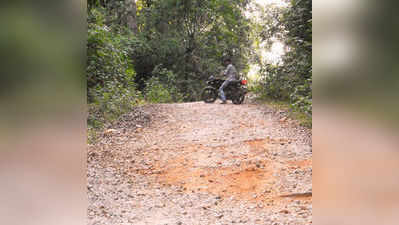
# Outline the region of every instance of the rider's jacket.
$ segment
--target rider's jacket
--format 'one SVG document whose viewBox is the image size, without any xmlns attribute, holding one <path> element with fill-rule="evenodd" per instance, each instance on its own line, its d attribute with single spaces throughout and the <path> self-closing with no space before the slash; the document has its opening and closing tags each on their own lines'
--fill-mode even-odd
<svg viewBox="0 0 399 225">
<path fill-rule="evenodd" d="M 236 68 L 231 64 L 229 64 L 223 74 L 224 74 L 225 77 L 226 75 L 226 79 L 230 81 L 238 80 L 238 74 Z"/>
</svg>

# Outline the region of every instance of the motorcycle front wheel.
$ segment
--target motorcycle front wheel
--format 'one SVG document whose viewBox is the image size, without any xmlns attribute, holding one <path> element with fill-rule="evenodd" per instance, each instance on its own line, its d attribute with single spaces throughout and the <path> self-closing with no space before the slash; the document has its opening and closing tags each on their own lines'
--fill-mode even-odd
<svg viewBox="0 0 399 225">
<path fill-rule="evenodd" d="M 205 88 L 202 93 L 202 100 L 206 103 L 212 103 L 216 101 L 218 94 L 217 95 L 217 90 L 213 88 Z"/>
</svg>

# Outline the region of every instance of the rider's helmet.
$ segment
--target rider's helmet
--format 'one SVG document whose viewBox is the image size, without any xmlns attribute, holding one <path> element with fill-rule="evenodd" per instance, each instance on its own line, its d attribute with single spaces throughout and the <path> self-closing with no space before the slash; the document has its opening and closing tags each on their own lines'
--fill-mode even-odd
<svg viewBox="0 0 399 225">
<path fill-rule="evenodd" d="M 225 57 L 223 61 L 224 64 L 228 64 L 227 65 L 232 63 L 232 61 L 230 57 Z"/>
</svg>

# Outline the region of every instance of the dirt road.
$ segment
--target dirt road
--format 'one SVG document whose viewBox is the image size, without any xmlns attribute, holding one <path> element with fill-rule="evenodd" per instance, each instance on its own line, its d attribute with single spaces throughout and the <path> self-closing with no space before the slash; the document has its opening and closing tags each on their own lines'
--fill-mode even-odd
<svg viewBox="0 0 399 225">
<path fill-rule="evenodd" d="M 206 104 L 201 102 L 189 103 L 158 105 L 147 108 L 153 116 L 149 126 L 140 126 L 133 130 L 131 126 L 108 130 L 96 145 L 88 146 L 88 193 L 89 199 L 88 224 L 150 224 L 154 225 L 197 224 L 290 224 L 312 224 L 312 154 L 311 135 L 309 130 L 302 128 L 296 122 L 286 118 L 283 112 L 276 112 L 265 106 L 253 104 L 235 105 Z"/>
</svg>

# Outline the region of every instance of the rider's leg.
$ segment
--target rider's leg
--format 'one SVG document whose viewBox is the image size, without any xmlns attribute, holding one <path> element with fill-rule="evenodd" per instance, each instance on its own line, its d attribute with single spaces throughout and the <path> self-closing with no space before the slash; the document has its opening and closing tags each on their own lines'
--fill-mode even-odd
<svg viewBox="0 0 399 225">
<path fill-rule="evenodd" d="M 225 96 L 224 89 L 229 83 L 229 82 L 227 79 L 226 82 L 225 80 L 219 89 L 219 92 L 221 100 L 224 102 L 226 102 L 226 98 Z"/>
</svg>

